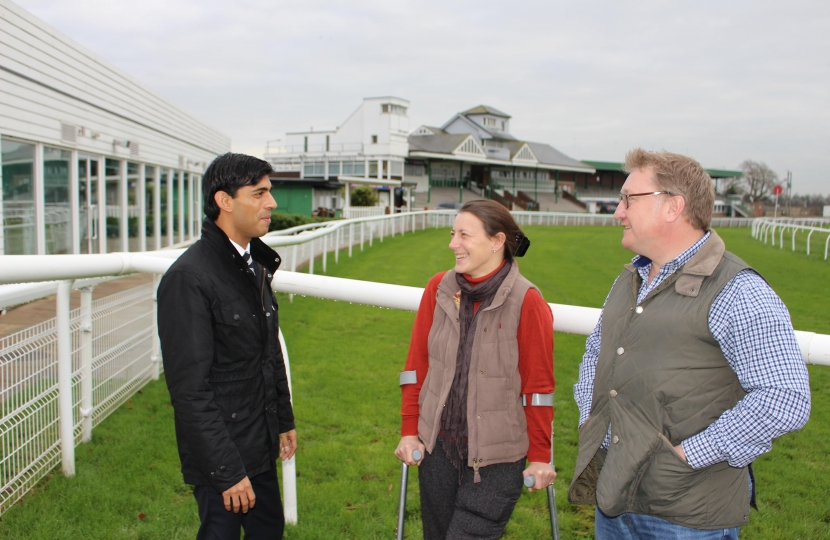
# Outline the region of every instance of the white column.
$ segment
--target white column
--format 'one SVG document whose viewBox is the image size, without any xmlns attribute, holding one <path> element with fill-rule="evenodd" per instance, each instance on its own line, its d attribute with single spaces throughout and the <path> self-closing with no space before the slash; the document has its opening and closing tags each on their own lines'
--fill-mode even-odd
<svg viewBox="0 0 830 540">
<path fill-rule="evenodd" d="M 99 253 L 103 254 L 107 253 L 107 238 L 106 215 L 106 159 L 103 155 L 98 158 L 98 223 L 98 232 Z"/>
<path fill-rule="evenodd" d="M 351 218 L 350 213 L 351 204 L 350 197 L 350 183 L 347 181 L 345 185 L 345 203 L 343 215 L 344 218 Z"/>
<path fill-rule="evenodd" d="M 168 245 L 172 245 L 175 243 L 174 236 L 174 209 L 173 205 L 174 197 L 173 199 L 174 184 L 173 180 L 174 170 L 171 168 L 167 170 L 167 220 L 167 229 Z"/>
<path fill-rule="evenodd" d="M 4 213 L 3 196 L 3 192 L 2 185 L 3 187 L 2 164 L 2 154 L 0 154 L 0 255 L 5 255 L 4 228 Z"/>
<path fill-rule="evenodd" d="M 157 324 L 158 317 L 157 306 L 157 292 L 162 276 L 158 274 L 154 274 L 153 279 L 154 289 L 153 293 L 154 311 L 154 315 L 152 323 L 153 329 L 152 333 L 153 337 L 151 360 L 152 364 L 151 375 L 153 380 L 158 380 L 160 375 L 162 358 L 160 345 L 160 341 Z"/>
<path fill-rule="evenodd" d="M 327 259 L 328 239 L 328 235 L 324 235 L 323 238 L 322 264 L 322 270 L 323 274 L 326 274 L 327 266 Z"/>
<path fill-rule="evenodd" d="M 183 242 L 185 239 L 185 210 L 184 187 L 184 171 L 179 170 L 178 173 L 178 205 L 179 209 L 178 220 L 179 242 Z"/>
<path fill-rule="evenodd" d="M 194 227 L 193 238 L 200 238 L 201 225 L 203 213 L 202 188 L 202 175 L 196 175 L 194 180 L 195 192 L 195 210 L 193 218 Z"/>
<path fill-rule="evenodd" d="M 187 237 L 191 240 L 194 236 L 194 229 L 195 231 L 194 222 L 195 198 L 195 179 L 193 173 L 188 173 L 188 212 L 187 233 Z"/>
<path fill-rule="evenodd" d="M 128 221 L 129 217 L 128 198 L 127 162 L 123 158 L 119 164 L 119 202 L 121 218 L 120 221 L 120 230 L 121 252 L 129 252 L 129 244 Z"/>
<path fill-rule="evenodd" d="M 284 515 L 286 523 L 292 524 L 296 524 L 298 520 L 298 505 L 296 487 L 296 461 L 297 457 L 296 454 L 292 458 L 282 462 L 283 496 Z M 291 375 L 289 355 L 282 330 L 280 330 L 278 336 L 283 355 L 287 381 L 290 395 L 293 395 L 293 391 Z"/>
<path fill-rule="evenodd" d="M 72 245 L 71 254 L 80 254 L 80 216 L 79 183 L 78 156 L 77 149 L 70 151 L 69 182 L 69 204 L 71 215 L 71 232 L 70 236 Z M 2 226 L 2 219 L 0 219 L 0 226 Z M 0 244 L 3 242 L 0 237 Z"/>
<path fill-rule="evenodd" d="M 160 199 L 161 193 L 161 167 L 155 165 L 154 170 L 153 201 L 153 216 L 154 246 L 154 250 L 160 250 L 162 246 L 161 235 L 161 203 Z"/>
<path fill-rule="evenodd" d="M 33 175 L 33 193 L 34 205 L 36 254 L 42 255 L 46 253 L 45 238 L 45 213 L 44 190 L 43 165 L 43 144 L 37 143 L 34 150 Z"/>
<path fill-rule="evenodd" d="M 147 215 L 146 210 L 146 165 L 143 163 L 139 163 L 138 172 L 139 177 L 137 185 L 137 195 L 136 200 L 139 208 L 138 223 L 138 251 L 143 252 L 147 250 L 146 239 L 146 219 Z"/>
<path fill-rule="evenodd" d="M 93 394 L 92 371 L 93 349 L 92 304 L 92 297 L 93 287 L 81 288 L 81 325 L 80 329 L 81 337 L 81 365 L 82 371 L 80 412 L 82 416 L 82 441 L 87 442 L 92 439 L 93 416 Z"/>
<path fill-rule="evenodd" d="M 369 162 L 368 158 L 365 158 L 364 161 L 364 178 L 368 179 L 369 177 Z"/>
<path fill-rule="evenodd" d="M 314 273 L 314 265 L 315 253 L 314 240 L 312 239 L 309 243 L 310 249 L 309 270 L 309 274 L 313 275 Z"/>
<path fill-rule="evenodd" d="M 72 377 L 70 315 L 70 301 L 71 281 L 63 281 L 58 284 L 56 304 L 57 352 L 58 390 L 59 422 L 62 462 L 62 469 L 64 476 L 71 477 L 75 475 L 74 436 L 74 415 L 72 395 Z"/>
<path fill-rule="evenodd" d="M 335 235 L 335 264 L 339 264 L 340 237 L 342 233 L 342 228 L 337 228 Z M 809 250 L 809 244 L 808 247 Z"/>
</svg>

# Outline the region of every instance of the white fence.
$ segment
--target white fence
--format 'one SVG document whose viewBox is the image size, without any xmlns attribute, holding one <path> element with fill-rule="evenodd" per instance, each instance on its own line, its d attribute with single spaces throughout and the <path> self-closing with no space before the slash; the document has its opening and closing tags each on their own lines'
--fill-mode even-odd
<svg viewBox="0 0 830 540">
<path fill-rule="evenodd" d="M 60 462 L 66 476 L 74 475 L 74 447 L 91 437 L 92 428 L 148 381 L 159 377 L 160 350 L 157 338 L 154 295 L 158 279 L 183 249 L 144 253 L 118 253 L 94 255 L 0 256 L 0 283 L 16 284 L 10 287 L 0 286 L 0 308 L 57 293 L 58 317 L 0 340 L 0 484 L 0 514 L 22 496 Z M 313 224 L 267 234 L 263 240 L 279 250 L 284 261 L 272 284 L 276 291 L 416 312 L 423 289 L 314 275 L 317 259 L 325 274 L 329 252 L 334 251 L 335 264 L 344 249 L 350 257 L 354 249 L 396 235 L 432 227 L 451 227 L 455 211 L 430 211 Z M 552 304 L 557 331 L 588 335 L 599 317 L 599 309 Z M 157 274 L 155 282 L 92 302 L 92 289 L 98 276 L 118 276 L 138 272 Z M 526 212 L 515 212 L 522 225 L 574 225 L 605 224 L 611 216 Z M 830 366 L 830 337 L 808 332 L 796 332 L 805 362 Z M 284 501 L 287 521 L 297 522 L 294 459 L 283 463 Z M 81 289 L 81 308 L 69 311 L 69 296 L 71 288 Z M 307 262 L 309 274 L 295 272 L 298 266 Z M 289 369 L 288 352 L 281 340 Z"/>
<path fill-rule="evenodd" d="M 343 218 L 356 219 L 367 217 L 374 217 L 384 215 L 386 212 L 386 207 L 384 206 L 365 207 L 357 206 L 351 206 L 343 209 Z"/>
<path fill-rule="evenodd" d="M 159 372 L 155 318 L 152 283 L 93 301 L 91 287 L 82 288 L 80 308 L 69 311 L 70 282 L 63 282 L 58 288 L 58 317 L 34 326 L 0 340 L 0 445 L 3 451 L 0 461 L 0 513 L 20 498 L 58 464 L 63 462 L 64 473 L 74 474 L 74 446 L 90 439 L 93 426 L 97 425 L 150 379 L 158 378 Z M 75 444 L 63 445 L 62 440 L 73 440 Z"/>
<path fill-rule="evenodd" d="M 756 219 L 752 225 L 752 237 L 767 243 L 769 241 L 772 246 L 776 246 L 776 231 L 778 235 L 778 245 L 782 250 L 784 246 L 784 234 L 788 232 L 792 251 L 796 251 L 796 239 L 798 233 L 806 234 L 806 254 L 810 256 L 812 235 L 817 232 L 818 241 L 824 238 L 824 260 L 828 260 L 828 247 L 830 247 L 830 219 L 824 218 L 779 218 L 777 219 Z"/>
</svg>

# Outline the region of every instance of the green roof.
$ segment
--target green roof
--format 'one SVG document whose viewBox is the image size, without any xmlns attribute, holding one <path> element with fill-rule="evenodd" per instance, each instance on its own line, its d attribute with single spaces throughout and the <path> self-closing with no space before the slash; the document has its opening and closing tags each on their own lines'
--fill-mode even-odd
<svg viewBox="0 0 830 540">
<path fill-rule="evenodd" d="M 611 170 L 624 172 L 624 163 L 618 162 L 595 161 L 589 160 L 580 160 L 584 163 L 598 170 Z"/>
<path fill-rule="evenodd" d="M 624 167 L 624 163 L 620 162 L 594 161 L 592 160 L 581 160 L 582 162 L 594 167 L 598 171 L 602 170 L 609 171 L 607 170 L 625 172 Z M 717 169 L 705 169 L 708 174 L 713 178 L 737 178 L 742 176 L 742 171 L 737 170 Z"/>
<path fill-rule="evenodd" d="M 738 178 L 743 175 L 742 171 L 737 170 L 715 169 L 706 169 L 707 173 L 713 178 Z"/>
</svg>

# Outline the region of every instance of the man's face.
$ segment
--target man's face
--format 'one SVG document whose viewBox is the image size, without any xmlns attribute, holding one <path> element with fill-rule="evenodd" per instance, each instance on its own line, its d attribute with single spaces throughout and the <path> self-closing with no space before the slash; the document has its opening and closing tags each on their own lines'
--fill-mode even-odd
<svg viewBox="0 0 830 540">
<path fill-rule="evenodd" d="M 242 187 L 238 189 L 236 195 L 230 202 L 232 207 L 231 218 L 232 226 L 237 237 L 245 239 L 260 237 L 267 233 L 271 219 L 271 211 L 277 207 L 276 202 L 270 192 L 271 184 L 269 177 L 265 174 L 257 184 Z"/>
<path fill-rule="evenodd" d="M 624 226 L 624 231 L 621 246 L 635 253 L 654 259 L 655 252 L 659 253 L 665 221 L 662 214 L 663 206 L 666 201 L 666 195 L 650 195 L 631 198 L 627 208 L 625 201 L 620 202 L 613 216 Z M 622 194 L 652 193 L 660 190 L 655 184 L 652 171 L 648 169 L 636 169 L 630 173 L 621 190 Z"/>
</svg>

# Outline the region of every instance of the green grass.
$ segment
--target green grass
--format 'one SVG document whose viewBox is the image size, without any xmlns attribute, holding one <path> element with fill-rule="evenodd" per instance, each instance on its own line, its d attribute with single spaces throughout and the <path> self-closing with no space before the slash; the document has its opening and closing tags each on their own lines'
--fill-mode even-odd
<svg viewBox="0 0 830 540">
<path fill-rule="evenodd" d="M 300 448 L 297 454 L 299 526 L 287 528 L 287 539 L 354 538 L 390 538 L 394 535 L 400 466 L 392 453 L 398 441 L 400 395 L 396 380 L 405 360 L 414 314 L 296 296 L 292 304 L 280 294 L 281 321 L 290 354 Z M 1 517 L 0 538 L 65 539 L 193 538 L 199 522 L 190 488 L 182 483 L 174 440 L 172 412 L 163 381 L 148 385 L 95 430 L 93 441 L 77 448 L 77 477 L 68 480 L 57 472 Z M 741 538 L 830 538 L 828 442 L 830 438 L 830 367 L 810 366 L 814 411 L 805 429 L 775 441 L 772 452 L 756 460 L 761 512 L 753 512 Z M 534 245 L 520 264 L 523 274 L 538 285 L 549 302 L 600 307 L 616 275 L 632 255 L 619 247 L 620 229 L 596 227 L 526 227 Z M 796 328 L 830 334 L 830 312 L 826 305 L 830 261 L 763 245 L 750 238 L 748 228 L 721 231 L 729 248 L 761 272 L 788 305 Z M 349 259 L 343 250 L 338 266 L 329 254 L 329 275 L 422 287 L 434 273 L 452 266 L 446 228 L 387 238 Z M 578 412 L 571 393 L 584 347 L 585 336 L 555 334 L 556 411 L 555 454 L 559 476 L 556 486 L 562 538 L 592 538 L 593 507 L 569 505 L 565 496 L 576 458 Z M 550 538 L 545 493 L 523 494 L 504 536 L 510 539 Z M 407 537 L 421 537 L 417 479 L 412 470 L 408 500 Z"/>
</svg>

